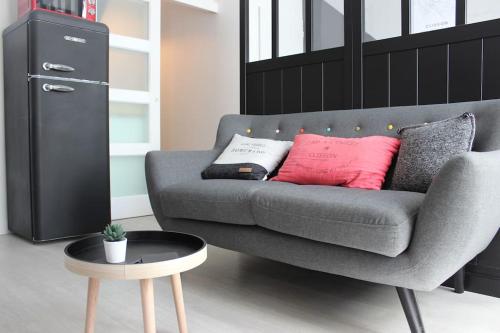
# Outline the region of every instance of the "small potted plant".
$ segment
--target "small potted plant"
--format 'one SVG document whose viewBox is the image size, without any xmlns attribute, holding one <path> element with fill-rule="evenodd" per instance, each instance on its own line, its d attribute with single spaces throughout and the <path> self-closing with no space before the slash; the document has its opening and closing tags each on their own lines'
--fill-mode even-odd
<svg viewBox="0 0 500 333">
<path fill-rule="evenodd" d="M 108 263 L 121 263 L 125 261 L 126 257 L 127 238 L 125 238 L 126 234 L 123 228 L 120 224 L 110 224 L 106 226 L 103 232 L 104 240 L 103 240 L 105 251 L 106 259 Z"/>
</svg>

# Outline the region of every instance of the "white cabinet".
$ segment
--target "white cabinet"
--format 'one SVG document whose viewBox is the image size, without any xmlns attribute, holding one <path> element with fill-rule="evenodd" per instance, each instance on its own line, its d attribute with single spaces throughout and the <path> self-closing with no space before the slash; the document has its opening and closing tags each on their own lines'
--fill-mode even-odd
<svg viewBox="0 0 500 333">
<path fill-rule="evenodd" d="M 114 220 L 139 216 L 150 215 L 152 211 L 147 194 L 144 167 L 145 154 L 149 151 L 160 149 L 160 62 L 161 0 L 98 0 L 98 21 L 105 23 L 110 29 L 110 137 L 112 216 Z"/>
</svg>

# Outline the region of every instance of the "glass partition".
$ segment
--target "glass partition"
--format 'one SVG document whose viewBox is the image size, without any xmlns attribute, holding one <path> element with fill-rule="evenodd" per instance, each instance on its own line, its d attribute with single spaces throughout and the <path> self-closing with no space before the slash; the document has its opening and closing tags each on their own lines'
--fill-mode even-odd
<svg viewBox="0 0 500 333">
<path fill-rule="evenodd" d="M 305 35 L 304 30 L 304 0 L 279 0 L 279 16 L 278 20 L 279 28 L 278 27 L 279 35 L 279 50 L 278 52 L 279 56 L 284 56 L 296 54 L 304 52 L 304 47 L 305 43 L 304 39 Z"/>
<path fill-rule="evenodd" d="M 402 34 L 402 17 L 401 0 L 364 0 L 364 28 L 365 28 L 363 41 L 367 42 L 401 36 Z"/>
<path fill-rule="evenodd" d="M 147 190 L 144 167 L 145 160 L 145 156 L 127 156 L 121 157 L 112 157 L 110 161 L 111 181 L 111 194 L 112 198 L 142 195 L 147 195 Z"/>
<path fill-rule="evenodd" d="M 467 8 L 466 23 L 473 23 L 495 19 L 500 18 L 500 0 L 468 0 L 466 8 Z"/>
<path fill-rule="evenodd" d="M 109 107 L 110 119 L 110 144 L 135 143 L 145 143 L 149 142 L 149 126 L 148 105 L 142 104 L 111 102 Z"/>
<path fill-rule="evenodd" d="M 114 48 L 110 48 L 109 54 L 110 60 L 109 64 L 110 82 L 110 87 L 116 89 L 122 89 L 146 91 L 149 87 L 149 79 L 148 75 L 149 71 L 149 63 L 148 54 L 140 52 Z"/>
<path fill-rule="evenodd" d="M 344 0 L 312 0 L 312 50 L 319 50 L 344 46 Z"/>
<path fill-rule="evenodd" d="M 272 57 L 272 0 L 249 0 L 248 6 L 248 26 L 249 62 L 269 59 Z"/>
<path fill-rule="evenodd" d="M 149 27 L 149 2 L 142 0 L 98 0 L 97 20 L 109 26 L 111 33 L 126 36 L 144 39 L 148 39 L 149 35 L 148 31 Z"/>
<path fill-rule="evenodd" d="M 456 25 L 456 0 L 411 0 L 411 33 L 418 33 L 441 29 L 452 27 Z"/>
</svg>

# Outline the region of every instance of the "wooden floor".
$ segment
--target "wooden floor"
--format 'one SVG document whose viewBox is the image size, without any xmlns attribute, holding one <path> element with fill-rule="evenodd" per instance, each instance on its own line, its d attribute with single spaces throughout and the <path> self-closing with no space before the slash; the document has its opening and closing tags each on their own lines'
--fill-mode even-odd
<svg viewBox="0 0 500 333">
<path fill-rule="evenodd" d="M 210 246 L 207 263 L 182 275 L 188 322 L 190 332 L 221 333 L 252 332 L 275 333 L 301 332 L 308 333 L 331 332 L 373 332 L 388 333 L 409 332 L 394 288 L 324 274 L 216 248 Z M 11 235 L 0 236 L 0 333 L 56 333 L 83 332 L 87 280 L 66 271 L 63 265 L 63 249 L 67 242 L 56 242 L 43 245 L 33 245 Z M 443 288 L 430 293 L 417 293 L 428 332 L 445 333 L 496 333 L 500 332 L 500 299 L 469 293 L 460 296 Z M 96 332 L 111 333 L 142 332 L 141 300 L 138 282 L 103 281 L 99 297 Z M 155 279 L 156 320 L 159 333 L 178 332 L 169 279 Z M 153 229 L 158 228 L 152 217 L 126 221 L 124 224 L 130 229 Z"/>
</svg>

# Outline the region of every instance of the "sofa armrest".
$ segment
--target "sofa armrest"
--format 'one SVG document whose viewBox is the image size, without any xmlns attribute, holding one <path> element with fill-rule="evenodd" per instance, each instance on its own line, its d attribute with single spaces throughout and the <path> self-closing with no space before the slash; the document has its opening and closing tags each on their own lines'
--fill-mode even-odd
<svg viewBox="0 0 500 333">
<path fill-rule="evenodd" d="M 427 279 L 424 283 L 438 285 L 452 275 L 487 247 L 500 228 L 500 150 L 491 152 L 471 152 L 460 155 L 449 161 L 435 178 L 426 196 L 415 225 L 415 230 L 409 250 L 409 258 L 417 269 L 414 273 Z"/>
<path fill-rule="evenodd" d="M 209 150 L 207 151 L 155 151 L 149 152 L 146 156 L 145 168 L 148 192 L 151 204 L 156 218 L 161 222 L 161 210 L 160 193 L 168 186 L 177 183 L 189 180 L 201 179 L 201 172 L 215 160 L 220 153 L 218 150 Z"/>
</svg>

